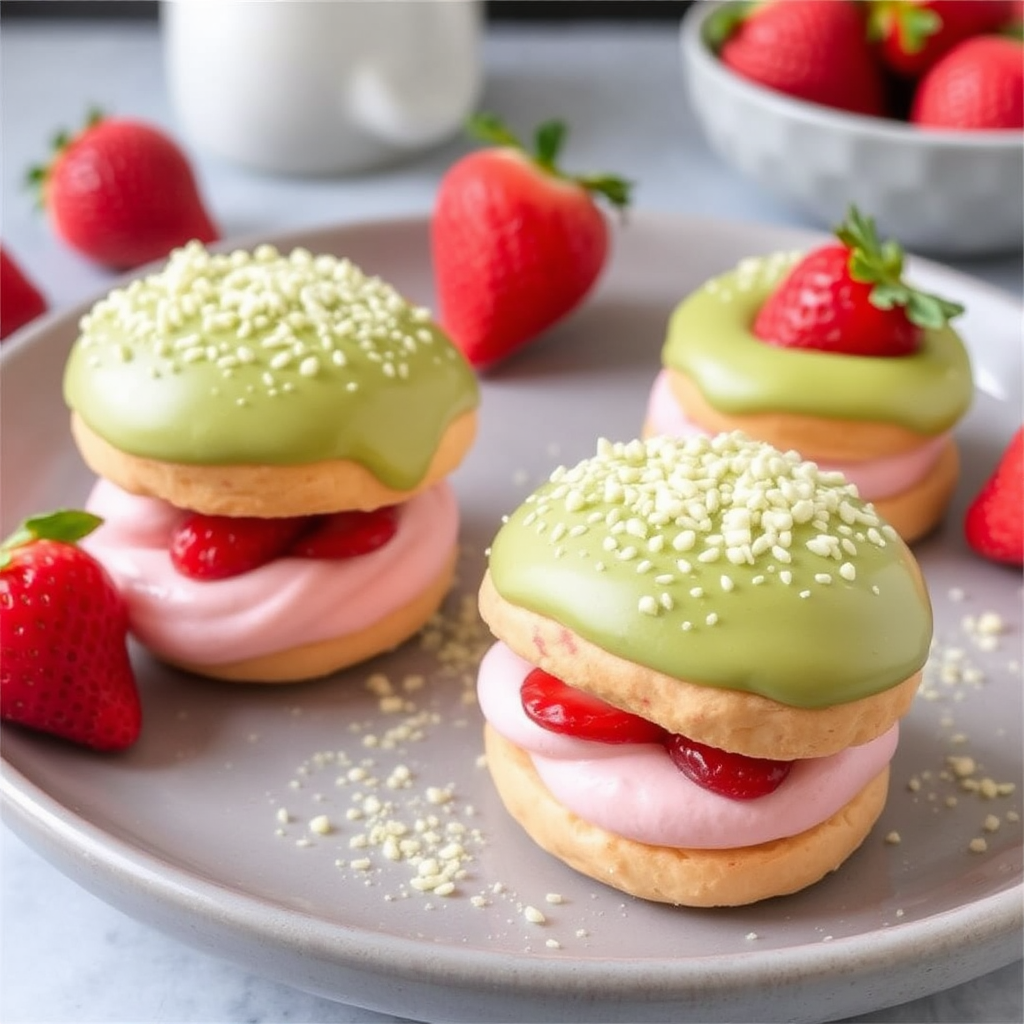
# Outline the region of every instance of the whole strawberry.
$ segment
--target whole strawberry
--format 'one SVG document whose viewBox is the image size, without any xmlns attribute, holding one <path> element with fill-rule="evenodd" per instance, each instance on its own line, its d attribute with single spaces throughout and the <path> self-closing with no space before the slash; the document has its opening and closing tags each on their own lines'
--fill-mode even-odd
<svg viewBox="0 0 1024 1024">
<path fill-rule="evenodd" d="M 865 23 L 859 4 L 851 0 L 769 0 L 765 2 L 723 6 L 707 23 L 708 40 L 726 66 L 746 79 L 773 90 L 810 102 L 859 114 L 881 116 L 884 112 L 884 95 L 882 75 L 866 36 Z"/>
<path fill-rule="evenodd" d="M 966 130 L 1000 130 L 1024 128 L 1024 45 L 1018 40 L 995 35 L 974 37 L 958 44 L 930 69 L 919 82 L 912 101 L 910 120 L 921 127 Z"/>
<path fill-rule="evenodd" d="M 536 131 L 536 154 L 530 155 L 515 136 L 494 117 L 480 114 L 470 122 L 471 131 L 493 145 L 462 158 L 445 174 L 437 194 L 431 224 L 432 257 L 442 323 L 470 363 L 477 368 L 487 367 L 521 348 L 576 308 L 594 286 L 608 258 L 609 236 L 605 215 L 593 199 L 600 194 L 618 209 L 628 204 L 630 183 L 610 175 L 566 175 L 555 163 L 566 135 L 566 125 L 556 121 L 544 123 Z"/>
<path fill-rule="evenodd" d="M 195 238 L 207 244 L 219 236 L 202 202 L 190 164 L 176 142 L 154 126 L 135 120 L 108 118 L 93 113 L 82 131 L 73 137 L 62 134 L 55 141 L 56 153 L 48 166 L 31 170 L 30 181 L 39 187 L 41 200 L 57 235 L 77 252 L 111 269 L 126 270 L 166 256 L 173 249 Z"/>
<path fill-rule="evenodd" d="M 0 341 L 47 310 L 46 300 L 7 251 L 0 247 Z"/>
<path fill-rule="evenodd" d="M 776 346 L 876 357 L 895 357 L 911 354 L 919 348 L 924 328 L 936 329 L 964 311 L 961 305 L 912 288 L 903 279 L 903 251 L 895 241 L 880 242 L 873 221 L 851 206 L 846 221 L 834 230 L 839 242 L 817 248 L 800 259 L 758 312 L 752 332 L 760 339 Z"/>
<path fill-rule="evenodd" d="M 869 35 L 877 44 L 882 61 L 892 71 L 909 78 L 918 78 L 959 42 L 972 36 L 997 30 L 1011 21 L 1014 15 L 1013 4 L 1008 0 L 870 0 L 868 20 Z"/>
<path fill-rule="evenodd" d="M 1024 428 L 1019 428 L 1005 450 L 995 470 L 979 491 L 966 512 L 964 527 L 966 540 L 974 551 L 987 559 L 1016 566 L 1024 565 Z"/>
<path fill-rule="evenodd" d="M 0 669 L 0 718 L 103 751 L 122 750 L 136 741 L 141 727 L 141 706 L 126 646 L 127 614 L 124 602 L 107 573 L 93 557 L 74 544 L 98 525 L 99 518 L 83 512 L 62 511 L 30 519 L 0 547 L 0 643 L 3 653 Z"/>
</svg>

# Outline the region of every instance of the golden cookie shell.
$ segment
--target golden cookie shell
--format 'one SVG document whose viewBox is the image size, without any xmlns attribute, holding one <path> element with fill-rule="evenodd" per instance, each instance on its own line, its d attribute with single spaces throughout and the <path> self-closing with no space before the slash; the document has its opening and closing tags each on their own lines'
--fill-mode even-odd
<svg viewBox="0 0 1024 1024">
<path fill-rule="evenodd" d="M 751 437 L 765 441 L 782 450 L 797 449 L 806 460 L 853 461 L 899 454 L 915 450 L 929 440 L 929 436 L 919 434 L 897 424 L 872 421 L 837 419 L 783 412 L 748 414 L 734 414 L 721 412 L 709 404 L 693 380 L 679 370 L 668 369 L 672 394 L 686 417 L 709 434 L 739 430 Z"/>
<path fill-rule="evenodd" d="M 697 684 L 672 677 L 611 654 L 553 620 L 507 601 L 499 595 L 487 572 L 479 592 L 479 610 L 493 633 L 519 656 L 573 686 L 696 741 L 749 756 L 786 760 L 827 756 L 871 740 L 884 733 L 909 710 L 920 683 L 920 672 L 883 692 L 851 702 L 819 708 L 802 708 L 785 705 L 757 694 Z"/>
<path fill-rule="evenodd" d="M 614 888 L 646 900 L 693 907 L 739 906 L 799 891 L 838 869 L 865 840 L 885 806 L 890 773 L 888 766 L 844 807 L 820 824 L 794 836 L 754 846 L 720 850 L 699 850 L 652 846 L 622 837 L 584 821 L 557 801 L 538 776 L 528 754 L 485 725 L 485 746 L 488 768 L 504 806 L 536 844 L 577 871 Z"/>
<path fill-rule="evenodd" d="M 179 507 L 213 515 L 281 517 L 330 513 L 349 509 L 366 510 L 404 502 L 445 478 L 457 467 L 473 443 L 477 427 L 477 412 L 469 411 L 456 418 L 445 431 L 424 477 L 412 490 L 398 491 L 382 483 L 366 467 L 349 460 L 334 460 L 287 466 L 271 465 L 195 465 L 166 462 L 134 456 L 116 448 L 93 432 L 76 413 L 71 413 L 71 431 L 83 459 L 92 471 L 131 493 L 159 498 Z"/>
</svg>

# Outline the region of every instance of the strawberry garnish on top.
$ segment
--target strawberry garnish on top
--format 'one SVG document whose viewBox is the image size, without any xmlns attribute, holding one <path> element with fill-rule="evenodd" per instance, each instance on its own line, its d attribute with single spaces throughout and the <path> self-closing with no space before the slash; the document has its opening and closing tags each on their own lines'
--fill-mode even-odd
<svg viewBox="0 0 1024 1024">
<path fill-rule="evenodd" d="M 881 70 L 867 38 L 865 23 L 860 4 L 852 0 L 768 0 L 764 2 L 725 5 L 709 18 L 705 31 L 708 44 L 715 50 L 723 63 L 737 74 L 757 84 L 802 100 L 859 114 L 881 116 L 884 112 L 884 91 Z"/>
<path fill-rule="evenodd" d="M 605 215 L 594 199 L 600 196 L 617 209 L 628 205 L 630 185 L 623 178 L 605 174 L 574 175 L 564 172 L 556 163 L 568 130 L 562 121 L 548 121 L 537 128 L 533 154 L 496 117 L 480 114 L 470 121 L 470 131 L 490 146 L 463 157 L 444 176 L 436 198 L 431 225 L 432 256 L 442 324 L 470 363 L 479 368 L 494 364 L 530 342 L 578 307 L 596 282 L 608 258 L 609 236 Z"/>
<path fill-rule="evenodd" d="M 1024 428 L 1019 428 L 1004 451 L 997 466 L 969 506 L 964 521 L 965 536 L 972 549 L 984 558 L 1014 566 L 1024 565 Z"/>
<path fill-rule="evenodd" d="M 55 154 L 47 166 L 32 169 L 28 179 L 38 189 L 42 206 L 46 209 L 56 234 L 75 250 L 110 269 L 125 270 L 165 257 L 171 250 L 195 239 L 207 244 L 218 239 L 218 233 L 203 204 L 191 166 L 178 144 L 160 129 L 137 120 L 105 117 L 94 111 L 78 134 L 60 133 L 54 141 Z"/>
<path fill-rule="evenodd" d="M 136 741 L 141 727 L 141 706 L 127 650 L 127 611 L 122 597 L 101 564 L 74 543 L 98 526 L 100 519 L 85 512 L 62 511 L 28 519 L 0 548 L 0 718 L 103 751 L 122 750 Z"/>
<path fill-rule="evenodd" d="M 851 207 L 845 222 L 834 230 L 838 241 L 815 249 L 800 259 L 759 310 L 752 332 L 764 342 L 782 347 L 810 349 L 852 355 L 890 357 L 909 355 L 919 349 L 925 329 L 938 329 L 964 310 L 959 304 L 909 286 L 903 279 L 903 250 L 895 241 L 879 241 L 873 220 Z"/>
<path fill-rule="evenodd" d="M 1011 0 L 869 0 L 868 25 L 869 36 L 877 45 L 882 61 L 891 70 L 906 78 L 918 78 L 961 41 L 976 35 L 996 31 L 1011 21 L 1014 14 Z"/>
<path fill-rule="evenodd" d="M 0 341 L 47 310 L 47 303 L 39 289 L 34 285 L 8 251 L 0 247 Z"/>
</svg>

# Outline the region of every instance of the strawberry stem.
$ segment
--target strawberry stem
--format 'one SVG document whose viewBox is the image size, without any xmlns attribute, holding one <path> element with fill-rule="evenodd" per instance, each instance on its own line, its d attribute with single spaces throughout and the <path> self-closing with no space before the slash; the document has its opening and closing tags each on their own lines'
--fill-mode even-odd
<svg viewBox="0 0 1024 1024">
<path fill-rule="evenodd" d="M 703 42 L 716 55 L 737 29 L 749 16 L 758 4 L 751 2 L 737 2 L 726 4 L 712 12 L 707 18 L 702 29 Z"/>
<path fill-rule="evenodd" d="M 862 214 L 855 206 L 850 206 L 846 220 L 835 229 L 835 236 L 850 249 L 849 268 L 851 277 L 858 282 L 874 284 L 868 300 L 879 309 L 887 310 L 898 306 L 903 307 L 908 319 L 917 326 L 929 329 L 938 329 L 965 311 L 962 305 L 914 288 L 903 280 L 903 249 L 893 240 L 879 241 L 873 218 Z"/>
<path fill-rule="evenodd" d="M 894 33 L 900 47 L 906 54 L 915 54 L 920 52 L 929 38 L 942 28 L 942 18 L 936 11 L 904 0 L 877 0 L 870 4 L 867 22 L 869 40 L 880 41 Z"/>
<path fill-rule="evenodd" d="M 591 193 L 601 195 L 615 207 L 621 209 L 629 204 L 632 182 L 615 175 L 600 173 L 574 175 L 568 174 L 561 170 L 556 162 L 568 133 L 568 128 L 564 122 L 557 120 L 544 121 L 536 128 L 534 138 L 535 150 L 531 153 L 517 136 L 495 115 L 482 112 L 471 116 L 467 123 L 467 131 L 479 140 L 496 146 L 513 149 L 527 157 L 535 166 L 554 177 L 577 184 Z"/>
<path fill-rule="evenodd" d="M 42 539 L 58 541 L 72 544 L 94 531 L 103 521 L 100 517 L 85 511 L 64 509 L 27 518 L 0 546 L 0 569 L 4 568 L 11 560 L 11 552 L 15 549 Z"/>
</svg>

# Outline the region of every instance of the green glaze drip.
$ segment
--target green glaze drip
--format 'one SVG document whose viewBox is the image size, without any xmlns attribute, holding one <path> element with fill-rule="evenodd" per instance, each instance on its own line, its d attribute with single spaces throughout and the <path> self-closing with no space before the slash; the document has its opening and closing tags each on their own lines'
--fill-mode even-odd
<svg viewBox="0 0 1024 1024">
<path fill-rule="evenodd" d="M 478 387 L 471 369 L 425 309 L 409 304 L 381 280 L 365 275 L 349 261 L 296 249 L 286 256 L 265 245 L 251 253 L 211 254 L 195 242 L 172 254 L 164 270 L 111 293 L 84 317 L 65 370 L 64 398 L 92 430 L 114 446 L 139 457 L 197 465 L 290 464 L 349 458 L 367 467 L 386 485 L 407 490 L 423 478 L 444 430 L 456 417 L 478 406 Z"/>
<path fill-rule="evenodd" d="M 737 434 L 677 440 L 658 438 L 623 445 L 600 442 L 597 456 L 569 469 L 561 468 L 510 517 L 494 539 L 489 563 L 494 586 L 504 599 L 555 620 L 615 655 L 692 683 L 759 694 L 792 707 L 817 708 L 856 700 L 895 686 L 925 665 L 932 636 L 931 606 L 912 555 L 893 530 L 852 493 L 841 477 Z"/>
<path fill-rule="evenodd" d="M 664 365 L 688 375 L 712 407 L 727 414 L 753 414 L 777 411 L 830 418 L 893 423 L 926 436 L 949 430 L 963 415 L 971 403 L 973 388 L 969 358 L 961 339 L 951 327 L 924 331 L 922 348 L 913 355 L 889 358 L 856 356 L 777 347 L 759 340 L 750 330 L 760 307 L 793 265 L 797 255 L 779 252 L 769 257 L 745 259 L 735 270 L 712 279 L 678 305 L 671 316 L 662 356 Z"/>
</svg>

